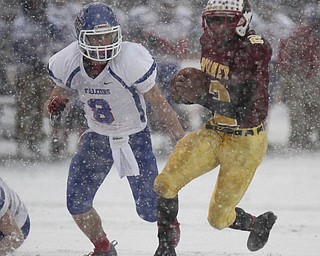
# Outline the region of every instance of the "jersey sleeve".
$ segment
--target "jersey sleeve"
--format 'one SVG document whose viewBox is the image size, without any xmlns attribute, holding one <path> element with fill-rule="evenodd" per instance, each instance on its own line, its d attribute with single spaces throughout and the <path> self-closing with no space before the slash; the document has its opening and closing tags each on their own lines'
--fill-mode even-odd
<svg viewBox="0 0 320 256">
<path fill-rule="evenodd" d="M 70 86 L 67 81 L 70 81 L 70 77 L 71 77 L 79 71 L 79 64 L 77 64 L 77 54 L 75 53 L 77 50 L 77 46 L 74 42 L 59 52 L 53 55 L 49 60 L 47 67 L 47 71 L 49 76 L 55 84 L 67 90 L 71 90 Z"/>
<path fill-rule="evenodd" d="M 263 120 L 267 117 L 268 113 L 269 99 L 269 65 L 272 55 L 272 49 L 268 41 L 259 35 L 252 35 L 248 37 L 250 45 L 249 49 L 251 62 L 249 64 L 249 71 L 250 69 L 248 80 L 252 82 L 254 87 L 253 102 L 253 106 L 251 116 L 250 118 L 252 123 L 259 122 Z"/>
<path fill-rule="evenodd" d="M 140 44 L 131 43 L 126 49 L 125 53 L 124 67 L 126 71 L 126 76 L 125 74 L 127 84 L 135 88 L 142 93 L 146 93 L 148 91 L 154 86 L 157 73 L 157 66 L 155 61 L 151 55 L 147 50 L 147 49 Z"/>
<path fill-rule="evenodd" d="M 49 59 L 49 62 L 47 66 L 47 71 L 49 76 L 54 83 L 59 86 L 65 88 L 65 85 L 61 77 L 61 76 L 56 68 L 55 56 L 54 56 Z"/>
<path fill-rule="evenodd" d="M 272 53 L 272 49 L 270 44 L 266 39 L 259 35 L 252 35 L 248 36 L 248 37 L 250 44 L 250 45 L 249 49 L 250 55 L 253 61 L 252 64 L 259 67 L 259 65 L 268 65 L 271 59 Z"/>
<path fill-rule="evenodd" d="M 266 79 L 268 67 L 272 54 L 272 49 L 269 42 L 261 36 L 256 34 L 249 34 L 244 42 L 243 47 L 238 53 L 238 55 L 235 59 L 235 63 L 238 69 L 243 69 L 242 76 L 238 78 L 243 81 L 254 80 L 260 80 L 261 78 Z"/>
<path fill-rule="evenodd" d="M 239 84 L 241 84 L 243 99 L 248 99 L 244 102 L 240 103 L 240 105 L 246 114 L 241 122 L 243 123 L 243 127 L 252 127 L 260 124 L 268 116 L 269 94 L 269 64 L 272 54 L 272 50 L 268 41 L 261 36 L 254 33 L 248 35 L 243 43 L 242 47 L 237 54 L 238 54 L 235 58 L 235 65 L 237 68 L 237 80 Z"/>
</svg>

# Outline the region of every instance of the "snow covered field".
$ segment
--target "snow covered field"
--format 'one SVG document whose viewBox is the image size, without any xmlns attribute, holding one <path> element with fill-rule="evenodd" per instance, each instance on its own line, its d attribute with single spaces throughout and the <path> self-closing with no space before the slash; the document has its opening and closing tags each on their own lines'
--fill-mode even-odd
<svg viewBox="0 0 320 256">
<path fill-rule="evenodd" d="M 180 256 L 248 256 L 252 255 L 271 256 L 320 256 L 320 152 L 310 153 L 297 153 L 280 150 L 269 154 L 257 171 L 256 175 L 247 193 L 239 206 L 256 215 L 269 210 L 274 211 L 278 216 L 278 220 L 271 234 L 269 242 L 264 249 L 255 253 L 249 252 L 246 247 L 247 233 L 227 229 L 220 231 L 212 229 L 207 222 L 206 218 L 209 201 L 217 174 L 216 170 L 194 181 L 182 190 L 180 194 L 180 206 L 179 219 L 181 223 L 182 237 L 176 253 Z M 91 244 L 78 229 L 69 215 L 65 206 L 65 194 L 68 159 L 57 164 L 42 163 L 24 165 L 17 162 L 8 162 L 0 168 L 0 175 L 9 185 L 17 191 L 29 209 L 31 220 L 31 232 L 23 246 L 16 251 L 15 256 L 80 256 L 92 250 Z M 116 246 L 119 256 L 152 256 L 157 245 L 156 225 L 144 222 L 137 217 L 127 183 L 125 179 L 120 180 L 115 168 L 109 176 L 99 191 L 94 205 L 103 218 L 103 224 L 111 240 L 115 239 L 120 243 Z M 285 146 L 288 129 L 288 125 L 284 108 L 280 106 L 271 112 L 268 131 L 270 141 L 277 144 L 280 148 Z M 159 163 L 160 170 L 164 163 L 161 159 Z"/>
</svg>

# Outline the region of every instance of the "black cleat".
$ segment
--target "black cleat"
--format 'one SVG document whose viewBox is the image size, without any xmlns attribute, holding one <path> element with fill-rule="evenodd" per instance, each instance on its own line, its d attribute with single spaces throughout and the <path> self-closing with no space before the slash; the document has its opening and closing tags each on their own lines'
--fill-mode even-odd
<svg viewBox="0 0 320 256">
<path fill-rule="evenodd" d="M 160 243 L 154 255 L 155 256 L 175 256 L 177 255 L 173 246 L 169 246 L 169 245 L 165 243 Z"/>
<path fill-rule="evenodd" d="M 257 217 L 254 222 L 253 229 L 250 233 L 247 243 L 247 247 L 251 252 L 257 251 L 263 248 L 267 242 L 269 237 L 270 232 L 277 219 L 277 216 L 272 212 L 267 212 Z"/>
<path fill-rule="evenodd" d="M 180 239 L 180 225 L 176 218 L 172 223 L 164 225 L 158 225 L 158 229 L 159 245 L 154 255 L 155 256 L 176 256 L 175 248 L 178 244 Z"/>
</svg>

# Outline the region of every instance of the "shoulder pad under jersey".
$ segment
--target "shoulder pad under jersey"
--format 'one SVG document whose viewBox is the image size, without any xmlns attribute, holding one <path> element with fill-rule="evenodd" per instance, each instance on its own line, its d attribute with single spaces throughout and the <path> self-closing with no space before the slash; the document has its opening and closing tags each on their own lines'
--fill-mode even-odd
<svg viewBox="0 0 320 256">
<path fill-rule="evenodd" d="M 257 34 L 253 31 L 249 31 L 249 33 L 245 36 L 244 51 L 247 52 L 248 56 L 250 56 L 250 59 L 258 61 L 259 60 L 264 60 L 269 61 L 271 58 L 272 53 L 272 49 L 270 43 L 262 36 L 258 34 Z"/>
</svg>

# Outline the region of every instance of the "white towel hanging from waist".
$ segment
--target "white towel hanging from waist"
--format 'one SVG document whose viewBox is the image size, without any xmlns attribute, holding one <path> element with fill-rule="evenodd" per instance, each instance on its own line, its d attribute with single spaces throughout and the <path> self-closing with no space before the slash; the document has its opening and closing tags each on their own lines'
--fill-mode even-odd
<svg viewBox="0 0 320 256">
<path fill-rule="evenodd" d="M 139 175 L 139 169 L 138 164 L 136 160 L 132 151 L 132 149 L 128 142 L 129 140 L 129 136 L 125 136 L 123 137 L 109 137 L 110 146 L 112 151 L 112 155 L 114 160 L 114 163 L 118 171 L 120 178 L 122 178 L 125 176 L 135 176 Z"/>
</svg>

